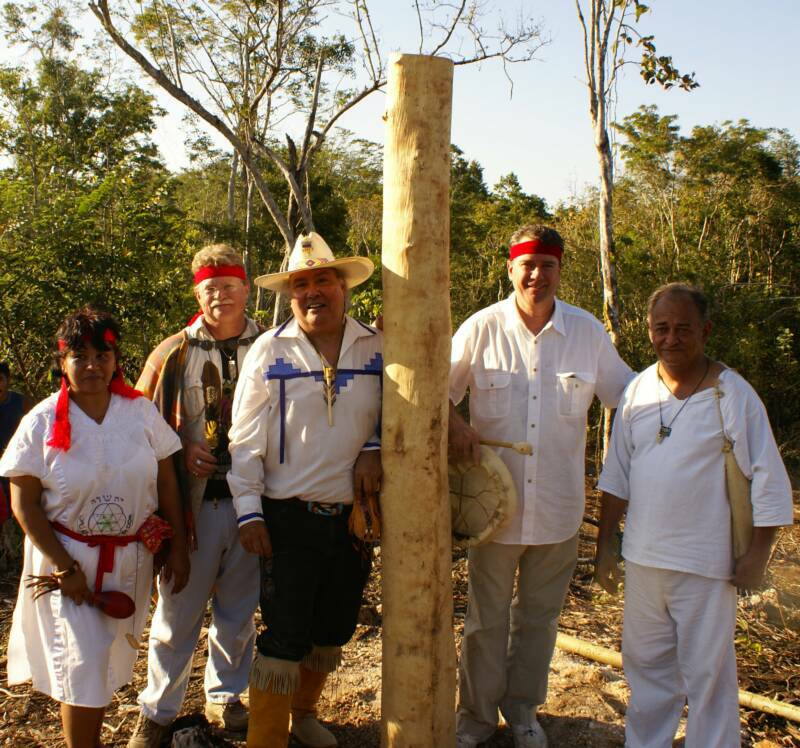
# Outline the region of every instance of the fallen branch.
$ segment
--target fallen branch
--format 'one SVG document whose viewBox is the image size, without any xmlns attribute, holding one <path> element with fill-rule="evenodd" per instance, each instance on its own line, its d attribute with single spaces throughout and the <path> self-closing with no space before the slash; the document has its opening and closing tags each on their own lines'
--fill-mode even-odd
<svg viewBox="0 0 800 748">
<path fill-rule="evenodd" d="M 28 692 L 20 694 L 16 694 L 4 688 L 0 688 L 0 694 L 3 694 L 5 697 L 14 699 L 25 698 L 30 695 Z"/>
<path fill-rule="evenodd" d="M 618 669 L 622 669 L 622 657 L 619 652 L 563 633 L 558 633 L 556 644 L 559 649 L 611 666 Z M 738 698 L 740 706 L 750 709 L 763 712 L 789 720 L 800 722 L 800 708 L 784 702 L 765 697 L 740 689 Z"/>
</svg>

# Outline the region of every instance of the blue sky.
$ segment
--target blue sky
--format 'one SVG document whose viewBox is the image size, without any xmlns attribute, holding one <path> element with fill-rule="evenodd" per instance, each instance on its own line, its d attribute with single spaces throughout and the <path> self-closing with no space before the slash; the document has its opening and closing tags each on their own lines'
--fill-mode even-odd
<svg viewBox="0 0 800 748">
<path fill-rule="evenodd" d="M 503 173 L 516 172 L 524 189 L 544 197 L 551 207 L 596 182 L 597 169 L 582 69 L 582 40 L 573 0 L 540 3 L 496 2 L 508 14 L 520 7 L 540 18 L 553 41 L 539 55 L 541 61 L 512 67 L 513 99 L 499 65 L 490 63 L 480 69 L 460 67 L 455 71 L 452 141 L 484 166 L 486 179 L 491 186 Z M 747 118 L 754 126 L 785 128 L 800 138 L 800 89 L 797 51 L 800 4 L 792 0 L 768 0 L 760 5 L 744 0 L 652 0 L 650 13 L 642 17 L 641 30 L 655 35 L 659 53 L 670 54 L 682 71 L 695 71 L 701 87 L 689 93 L 678 90 L 665 91 L 644 84 L 633 66 L 629 67 L 619 87 L 616 115 L 619 120 L 643 104 L 657 104 L 662 114 L 679 114 L 679 123 L 687 134 L 693 126 Z M 384 40 L 388 49 L 416 51 L 415 26 L 401 18 L 409 16 L 410 2 L 377 2 L 379 22 L 388 17 L 388 7 L 395 7 Z M 345 126 L 378 142 L 384 137 L 381 123 L 382 93 L 342 121 Z"/>
</svg>

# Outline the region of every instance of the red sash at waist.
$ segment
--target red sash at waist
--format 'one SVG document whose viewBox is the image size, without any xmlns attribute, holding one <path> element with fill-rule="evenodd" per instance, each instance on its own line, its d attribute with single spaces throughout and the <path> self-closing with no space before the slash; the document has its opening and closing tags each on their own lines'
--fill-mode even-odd
<svg viewBox="0 0 800 748">
<path fill-rule="evenodd" d="M 97 594 L 102 591 L 102 582 L 104 574 L 113 571 L 116 547 L 124 547 L 134 542 L 143 542 L 152 553 L 156 552 L 164 539 L 172 536 L 172 528 L 168 523 L 159 517 L 151 514 L 134 535 L 87 535 L 78 533 L 56 521 L 50 524 L 56 531 L 90 547 L 99 547 L 99 555 L 94 590 Z"/>
</svg>

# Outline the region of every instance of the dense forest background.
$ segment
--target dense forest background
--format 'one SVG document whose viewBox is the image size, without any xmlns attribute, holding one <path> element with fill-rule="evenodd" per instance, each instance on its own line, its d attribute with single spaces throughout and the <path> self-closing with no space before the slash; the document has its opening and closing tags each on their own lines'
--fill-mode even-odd
<svg viewBox="0 0 800 748">
<path fill-rule="evenodd" d="M 100 303 L 121 318 L 128 376 L 135 379 L 148 351 L 167 334 L 181 328 L 195 310 L 189 268 L 192 253 L 206 242 L 226 241 L 245 251 L 253 275 L 278 270 L 285 243 L 236 158 L 215 148 L 191 122 L 186 125 L 193 166 L 179 174 L 167 171 L 151 138 L 160 112 L 152 95 L 124 77 L 111 75 L 101 61 L 77 60 L 72 48 L 77 34 L 64 16 L 32 30 L 6 9 L 4 30 L 18 41 L 27 33 L 28 64 L 0 67 L 0 356 L 12 365 L 14 386 L 38 399 L 50 391 L 49 354 L 56 325 L 65 314 L 88 302 Z M 653 361 L 644 323 L 647 295 L 660 283 L 678 279 L 701 285 L 712 298 L 715 329 L 709 353 L 740 371 L 755 387 L 767 405 L 785 459 L 800 466 L 800 377 L 798 371 L 800 316 L 800 145 L 788 132 L 744 121 L 708 124 L 683 133 L 677 118 L 649 106 L 615 124 L 618 170 L 614 191 L 616 260 L 621 304 L 621 353 L 635 370 Z M 487 186 L 481 165 L 454 145 L 452 149 L 451 222 L 451 296 L 453 324 L 511 292 L 504 266 L 509 235 L 522 223 L 545 221 L 559 229 L 567 241 L 560 297 L 602 316 L 602 294 L 597 247 L 597 192 L 590 190 L 554 207 L 523 191 L 515 173 Z M 380 146 L 340 132 L 320 147 L 306 181 L 315 226 L 337 253 L 368 254 L 380 267 L 382 154 Z M 369 320 L 381 309 L 380 273 L 352 297 L 354 314 Z M 272 161 L 258 163 L 279 203 L 288 203 L 286 180 Z M 270 324 L 272 299 L 253 294 L 254 313 Z M 288 145 L 275 141 L 270 147 L 280 154 Z"/>
</svg>

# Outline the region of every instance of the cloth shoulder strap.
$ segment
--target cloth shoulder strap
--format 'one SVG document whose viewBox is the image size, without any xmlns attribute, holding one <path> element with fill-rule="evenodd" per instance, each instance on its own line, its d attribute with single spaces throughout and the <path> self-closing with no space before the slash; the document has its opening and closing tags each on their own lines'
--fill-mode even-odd
<svg viewBox="0 0 800 748">
<path fill-rule="evenodd" d="M 721 389 L 719 379 L 714 383 L 715 400 L 721 428 L 723 440 L 723 446 L 722 451 L 727 453 L 732 451 L 733 447 L 733 441 L 728 437 L 721 408 L 721 399 L 725 393 Z"/>
</svg>

